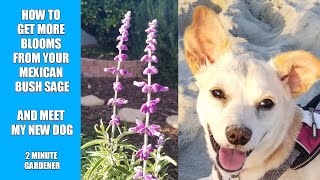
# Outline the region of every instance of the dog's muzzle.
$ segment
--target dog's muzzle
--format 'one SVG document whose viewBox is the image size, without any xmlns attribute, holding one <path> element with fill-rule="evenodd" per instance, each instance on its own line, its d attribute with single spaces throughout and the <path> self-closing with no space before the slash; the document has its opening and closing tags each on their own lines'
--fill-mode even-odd
<svg viewBox="0 0 320 180">
<path fill-rule="evenodd" d="M 236 149 L 232 149 L 224 147 L 221 147 L 216 141 L 214 137 L 210 128 L 209 124 L 207 124 L 207 128 L 212 148 L 217 153 L 216 160 L 216 165 L 221 169 L 225 171 L 230 173 L 235 172 L 241 170 L 243 165 L 246 158 L 251 154 L 252 150 L 244 152 Z M 239 137 L 232 137 L 235 138 L 240 138 L 240 141 L 236 142 L 235 142 L 234 138 L 232 142 L 234 142 L 238 145 L 246 144 L 248 142 L 248 138 L 250 140 L 246 134 L 245 138 L 243 135 L 238 135 Z M 238 136 L 236 135 L 238 134 L 233 134 L 231 133 L 228 135 L 233 136 Z"/>
</svg>

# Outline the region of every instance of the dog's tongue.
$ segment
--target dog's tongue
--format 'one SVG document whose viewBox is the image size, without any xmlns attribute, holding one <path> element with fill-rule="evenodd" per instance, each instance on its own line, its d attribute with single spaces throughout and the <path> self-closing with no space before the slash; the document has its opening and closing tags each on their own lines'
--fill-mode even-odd
<svg viewBox="0 0 320 180">
<path fill-rule="evenodd" d="M 246 156 L 245 152 L 239 151 L 238 150 L 221 147 L 219 151 L 219 161 L 221 166 L 226 170 L 233 171 L 240 170 L 244 163 Z"/>
</svg>

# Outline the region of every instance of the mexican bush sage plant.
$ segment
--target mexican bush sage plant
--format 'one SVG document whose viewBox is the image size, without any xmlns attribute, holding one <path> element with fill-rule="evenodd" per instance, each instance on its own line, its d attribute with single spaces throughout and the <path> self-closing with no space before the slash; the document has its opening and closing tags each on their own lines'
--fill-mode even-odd
<svg viewBox="0 0 320 180">
<path fill-rule="evenodd" d="M 129 49 L 124 43 L 128 40 L 128 29 L 130 25 L 130 12 L 128 12 L 122 22 L 123 24 L 119 30 L 120 34 L 117 39 L 119 42 L 117 46 L 118 55 L 113 59 L 118 62 L 117 67 L 104 68 L 105 71 L 116 75 L 116 81 L 113 83 L 114 97 L 108 101 L 108 105 L 113 106 L 112 116 L 106 129 L 101 119 L 100 126 L 96 125 L 94 130 L 98 133 L 98 138 L 84 144 L 80 149 L 85 150 L 83 159 L 84 163 L 82 169 L 82 177 L 84 180 L 91 179 L 110 179 L 129 180 L 133 179 L 154 180 L 161 180 L 167 175 L 166 172 L 167 165 L 171 163 L 176 165 L 176 162 L 169 157 L 162 154 L 161 150 L 166 140 L 164 136 L 161 132 L 160 126 L 153 124 L 149 125 L 150 116 L 157 108 L 156 104 L 160 102 L 159 98 L 151 100 L 151 93 L 155 93 L 161 91 L 168 91 L 168 88 L 155 83 L 151 85 L 151 75 L 159 72 L 152 64 L 152 62 L 158 62 L 157 57 L 153 54 L 156 49 L 156 33 L 157 21 L 155 20 L 149 23 L 149 28 L 145 31 L 148 33 L 147 44 L 145 51 L 147 53 L 141 60 L 149 65 L 142 73 L 148 76 L 148 82 L 134 82 L 135 86 L 142 87 L 142 92 L 147 93 L 147 102 L 142 105 L 140 111 L 146 114 L 146 119 L 145 123 L 136 119 L 136 126 L 131 128 L 127 131 L 126 126 L 120 127 L 120 119 L 117 115 L 117 107 L 127 103 L 127 100 L 118 97 L 119 93 L 123 88 L 119 80 L 119 75 L 130 75 L 130 73 L 121 68 L 121 64 L 128 58 L 123 52 Z M 141 149 L 129 143 L 127 143 L 125 137 L 134 133 L 144 134 L 144 144 Z M 157 144 L 153 147 L 148 142 L 148 136 L 154 136 L 158 138 Z M 142 160 L 143 167 L 139 166 Z M 111 127 L 111 133 L 109 132 Z"/>
<path fill-rule="evenodd" d="M 128 101 L 118 96 L 123 87 L 119 79 L 120 75 L 125 76 L 129 76 L 132 74 L 121 68 L 121 64 L 128 58 L 123 52 L 128 50 L 128 47 L 124 44 L 128 39 L 128 30 L 130 26 L 130 19 L 131 13 L 130 11 L 125 14 L 124 18 L 122 21 L 122 25 L 119 29 L 120 34 L 117 38 L 119 44 L 115 47 L 118 49 L 118 55 L 114 59 L 117 63 L 117 67 L 113 67 L 105 68 L 104 71 L 115 75 L 117 80 L 113 83 L 114 97 L 109 100 L 107 104 L 113 107 L 112 116 L 106 129 L 101 119 L 99 128 L 96 124 L 95 130 L 98 134 L 98 139 L 93 140 L 88 142 L 81 147 L 83 149 L 91 149 L 85 152 L 90 155 L 84 158 L 85 163 L 82 168 L 84 172 L 82 175 L 83 179 L 126 179 L 132 175 L 135 172 L 133 168 L 135 165 L 136 161 L 130 157 L 134 155 L 129 153 L 136 153 L 137 148 L 126 142 L 125 136 L 132 133 L 127 131 L 125 127 L 121 128 L 119 127 L 120 123 L 120 119 L 117 115 L 117 107 L 128 103 Z M 119 136 L 115 137 L 115 131 L 117 127 L 118 135 Z M 109 130 L 111 126 L 111 138 L 109 135 Z"/>
<path fill-rule="evenodd" d="M 135 168 L 136 174 L 133 178 L 136 179 L 150 179 L 154 180 L 158 179 L 160 169 L 159 164 L 161 157 L 161 151 L 164 141 L 164 135 L 160 133 L 160 126 L 152 124 L 149 124 L 150 120 L 150 114 L 154 113 L 157 108 L 157 105 L 161 100 L 158 98 L 151 100 L 151 93 L 156 93 L 160 91 L 167 91 L 170 89 L 168 87 L 162 86 L 156 83 L 152 83 L 152 75 L 159 73 L 156 67 L 151 64 L 153 63 L 157 63 L 158 59 L 154 53 L 156 49 L 157 42 L 155 38 L 156 38 L 157 29 L 157 20 L 153 20 L 152 22 L 149 22 L 149 27 L 145 31 L 148 33 L 146 43 L 147 45 L 144 51 L 146 54 L 140 60 L 148 65 L 142 74 L 147 75 L 147 82 L 144 81 L 140 82 L 134 81 L 134 85 L 142 88 L 142 92 L 147 94 L 147 102 L 141 105 L 140 111 L 146 114 L 145 123 L 141 122 L 143 121 L 136 120 L 136 127 L 130 128 L 129 129 L 130 132 L 135 132 L 140 134 L 144 134 L 144 144 L 141 149 L 139 149 L 135 155 L 136 158 L 139 157 L 139 159 L 143 161 L 143 165 L 142 169 L 137 167 Z M 155 156 L 153 157 L 155 161 L 152 172 L 153 174 L 147 172 L 147 167 L 149 155 L 155 151 Z M 154 136 L 158 137 L 158 143 L 156 146 L 156 151 L 148 141 L 148 136 Z"/>
<path fill-rule="evenodd" d="M 124 104 L 127 104 L 128 101 L 122 98 L 118 98 L 118 92 L 122 90 L 122 85 L 119 81 L 119 75 L 132 75 L 122 68 L 121 70 L 121 63 L 125 61 L 128 57 L 127 55 L 122 52 L 124 51 L 128 51 L 128 47 L 123 43 L 128 40 L 128 34 L 129 36 L 128 30 L 130 26 L 130 19 L 131 13 L 130 11 L 126 13 L 125 17 L 122 21 L 122 25 L 119 30 L 120 34 L 121 35 L 116 38 L 119 42 L 117 46 L 116 46 L 118 50 L 118 55 L 113 59 L 118 62 L 117 67 L 105 68 L 104 71 L 107 72 L 111 72 L 111 73 L 116 75 L 116 80 L 113 84 L 114 94 L 114 98 L 109 99 L 108 104 L 113 106 L 113 113 L 109 124 L 112 126 L 111 138 L 114 138 L 114 135 L 115 127 L 119 125 L 120 123 L 120 118 L 116 115 L 117 111 L 117 106 L 120 106 Z"/>
</svg>

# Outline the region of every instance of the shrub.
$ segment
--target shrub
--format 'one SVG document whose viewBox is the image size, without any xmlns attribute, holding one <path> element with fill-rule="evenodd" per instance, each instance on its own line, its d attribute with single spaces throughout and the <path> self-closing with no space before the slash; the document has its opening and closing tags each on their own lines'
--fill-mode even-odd
<svg viewBox="0 0 320 180">
<path fill-rule="evenodd" d="M 134 4 L 132 0 L 81 0 L 81 27 L 87 32 L 95 37 L 100 45 L 104 47 L 111 47 L 109 50 L 113 51 L 116 44 L 113 37 L 115 37 L 118 33 L 118 28 L 121 23 L 120 19 L 123 17 L 126 12 L 132 8 Z"/>
</svg>

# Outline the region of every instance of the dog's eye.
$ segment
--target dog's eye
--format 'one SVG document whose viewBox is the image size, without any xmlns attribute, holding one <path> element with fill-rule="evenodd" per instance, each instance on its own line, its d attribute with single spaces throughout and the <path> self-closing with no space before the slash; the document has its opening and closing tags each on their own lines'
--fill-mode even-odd
<svg viewBox="0 0 320 180">
<path fill-rule="evenodd" d="M 219 89 L 213 89 L 215 90 L 211 90 L 212 95 L 216 98 L 221 99 L 225 99 L 225 95 L 223 91 Z"/>
<path fill-rule="evenodd" d="M 269 110 L 275 105 L 273 101 L 270 99 L 265 99 L 259 103 L 257 108 L 263 110 Z"/>
</svg>

